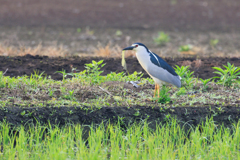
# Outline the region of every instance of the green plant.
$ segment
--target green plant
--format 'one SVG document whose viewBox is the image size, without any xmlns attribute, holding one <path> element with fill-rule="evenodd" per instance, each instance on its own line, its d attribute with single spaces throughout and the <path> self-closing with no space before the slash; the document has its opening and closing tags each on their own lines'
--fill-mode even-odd
<svg viewBox="0 0 240 160">
<path fill-rule="evenodd" d="M 3 72 L 0 71 L 0 88 L 4 88 L 5 86 L 5 82 L 3 80 Z"/>
<path fill-rule="evenodd" d="M 104 71 L 100 71 L 100 69 L 106 64 L 102 64 L 103 62 L 103 60 L 101 60 L 97 62 L 93 60 L 92 59 L 92 63 L 85 64 L 86 72 L 89 74 L 93 74 L 94 76 L 98 76 Z"/>
<path fill-rule="evenodd" d="M 71 73 L 72 76 L 77 78 L 78 79 L 84 79 L 89 82 L 90 82 L 90 85 L 97 84 L 101 84 L 102 82 L 111 81 L 139 81 L 143 75 L 144 74 L 140 72 L 136 72 L 136 71 L 132 74 L 127 75 L 123 72 L 118 73 L 112 72 L 108 74 L 105 76 L 101 76 L 101 73 L 104 71 L 101 71 L 101 68 L 106 64 L 103 64 L 103 60 L 101 60 L 98 62 L 97 62 L 93 60 L 92 63 L 90 63 L 85 65 L 86 70 L 83 71 L 79 73 Z"/>
<path fill-rule="evenodd" d="M 66 87 L 62 87 L 61 85 L 60 89 L 63 94 L 66 92 Z"/>
<path fill-rule="evenodd" d="M 67 78 L 68 72 L 67 74 L 65 70 L 62 71 L 56 71 L 56 73 L 61 73 L 63 76 L 63 81 L 64 83 L 66 76 Z"/>
<path fill-rule="evenodd" d="M 179 47 L 178 51 L 181 52 L 185 52 L 189 51 L 192 47 L 192 46 L 188 44 L 189 45 L 183 45 Z"/>
<path fill-rule="evenodd" d="M 68 91 L 68 93 L 64 95 L 63 96 L 64 99 L 70 100 L 74 100 L 74 90 L 70 91 Z"/>
<path fill-rule="evenodd" d="M 70 115 L 74 113 L 73 112 L 72 110 L 68 111 L 67 111 Z"/>
<path fill-rule="evenodd" d="M 82 80 L 85 82 L 87 82 L 91 84 L 89 85 L 98 84 L 99 84 L 104 81 L 104 77 L 99 75 L 104 71 L 99 70 L 106 64 L 102 64 L 103 62 L 103 60 L 101 60 L 98 62 L 97 62 L 93 60 L 92 59 L 92 63 L 86 64 L 85 63 L 85 67 L 86 69 L 82 71 L 77 73 L 77 72 L 76 68 L 72 68 L 72 72 L 67 74 L 77 79 Z"/>
<path fill-rule="evenodd" d="M 158 32 L 158 35 L 155 39 L 154 37 L 154 42 L 158 45 L 162 45 L 168 42 L 169 42 L 170 38 L 169 35 L 163 32 Z"/>
<path fill-rule="evenodd" d="M 122 35 L 122 31 L 121 30 L 117 30 L 115 34 L 117 36 L 121 36 Z"/>
<path fill-rule="evenodd" d="M 212 47 L 215 47 L 219 42 L 219 40 L 217 39 L 211 39 L 210 42 L 209 42 Z"/>
<path fill-rule="evenodd" d="M 193 88 L 195 80 L 195 78 L 191 77 L 187 77 L 189 78 L 183 78 L 182 81 L 183 82 L 182 85 L 186 87 L 188 89 L 189 89 Z"/>
<path fill-rule="evenodd" d="M 165 114 L 164 121 L 169 122 L 171 122 L 171 114 L 168 113 L 166 116 Z"/>
<path fill-rule="evenodd" d="M 186 86 L 188 88 L 192 88 L 194 83 L 194 80 L 193 75 L 194 71 L 191 72 L 189 69 L 189 66 L 182 66 L 180 67 L 176 65 L 176 66 L 175 70 L 177 74 L 181 77 L 182 86 Z"/>
<path fill-rule="evenodd" d="M 191 76 L 193 73 L 190 72 L 189 74 L 189 66 L 183 66 L 179 67 L 178 65 L 175 65 L 176 68 L 174 68 L 176 73 L 182 78 L 186 76 L 187 73 L 187 77 Z"/>
<path fill-rule="evenodd" d="M 138 116 L 142 114 L 138 111 L 140 110 L 138 110 L 132 115 L 137 116 Z"/>
<path fill-rule="evenodd" d="M 80 33 L 81 32 L 81 28 L 77 28 L 77 32 Z"/>
<path fill-rule="evenodd" d="M 44 72 L 40 73 L 38 72 L 40 71 L 35 71 L 34 69 L 34 74 L 31 76 L 35 79 L 41 81 L 46 81 L 46 77 L 47 76 L 43 77 Z"/>
<path fill-rule="evenodd" d="M 170 96 L 169 95 L 171 94 L 168 93 L 170 89 L 164 85 L 160 88 L 160 99 L 159 97 L 157 101 L 159 102 L 157 103 L 160 103 L 164 104 L 170 102 L 171 100 Z"/>
<path fill-rule="evenodd" d="M 181 87 L 177 92 L 176 94 L 179 96 L 180 95 L 185 95 L 186 93 L 186 89 L 183 87 Z"/>
<path fill-rule="evenodd" d="M 49 88 L 48 91 L 49 96 L 52 97 L 54 93 L 54 90 L 51 88 Z"/>
<path fill-rule="evenodd" d="M 240 81 L 239 77 L 238 77 L 240 74 L 239 69 L 240 71 L 240 68 L 239 67 L 235 67 L 233 63 L 232 66 L 228 61 L 227 66 L 223 65 L 225 69 L 223 69 L 219 67 L 212 67 L 212 68 L 217 70 L 217 71 L 213 73 L 215 73 L 219 75 L 220 75 L 220 77 L 218 76 L 213 77 L 213 79 L 219 79 L 218 82 L 218 84 L 221 84 L 228 87 L 232 86 L 233 83 L 236 83 Z"/>
<path fill-rule="evenodd" d="M 170 0 L 170 4 L 172 5 L 176 5 L 178 3 L 177 0 Z"/>
<path fill-rule="evenodd" d="M 200 82 L 201 81 L 203 85 L 203 89 L 201 90 L 207 90 L 208 86 L 208 84 L 207 86 L 208 82 L 212 80 L 212 78 L 206 79 L 204 80 L 200 78 Z"/>
<path fill-rule="evenodd" d="M 136 71 L 133 73 L 123 77 L 126 81 L 139 81 L 143 75 L 143 73 L 141 72 L 136 72 Z"/>
<path fill-rule="evenodd" d="M 25 110 L 21 112 L 21 115 L 24 116 L 26 112 L 25 111 Z"/>
<path fill-rule="evenodd" d="M 98 83 L 101 77 L 99 77 L 100 75 L 103 71 L 100 71 L 100 69 L 106 64 L 102 64 L 103 62 L 103 60 L 101 60 L 97 62 L 93 60 L 92 59 L 92 63 L 86 64 L 85 63 L 86 73 L 91 79 L 92 84 Z"/>
<path fill-rule="evenodd" d="M 74 90 L 70 91 L 69 92 L 70 99 L 73 99 L 74 95 Z"/>
<path fill-rule="evenodd" d="M 217 109 L 220 113 L 224 112 L 224 109 L 220 106 L 221 107 L 216 107 Z M 224 104 L 223 105 L 224 107 Z"/>
</svg>

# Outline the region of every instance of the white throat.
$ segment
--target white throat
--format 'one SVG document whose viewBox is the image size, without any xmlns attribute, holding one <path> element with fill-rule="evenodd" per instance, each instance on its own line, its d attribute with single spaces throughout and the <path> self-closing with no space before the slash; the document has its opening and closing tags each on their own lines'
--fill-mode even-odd
<svg viewBox="0 0 240 160">
<path fill-rule="evenodd" d="M 148 61 L 150 61 L 150 57 L 148 52 L 144 50 L 140 50 L 136 52 L 136 56 L 139 62 L 144 69 L 146 71 L 148 67 L 147 64 L 150 64 L 145 62 Z"/>
</svg>

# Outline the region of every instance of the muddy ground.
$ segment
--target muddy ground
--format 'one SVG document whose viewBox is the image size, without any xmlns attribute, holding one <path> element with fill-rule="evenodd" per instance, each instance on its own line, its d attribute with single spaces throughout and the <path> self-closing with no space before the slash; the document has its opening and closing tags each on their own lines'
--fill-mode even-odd
<svg viewBox="0 0 240 160">
<path fill-rule="evenodd" d="M 26 55 L 28 56 L 16 57 L 10 57 L 0 56 L 0 71 L 6 72 L 5 76 L 15 77 L 25 75 L 29 76 L 35 72 L 33 71 L 39 71 L 39 73 L 44 72 L 44 75 L 49 76 L 55 80 L 62 80 L 62 73 L 56 73 L 56 71 L 61 71 L 65 70 L 68 73 L 72 73 L 72 68 L 70 67 L 76 68 L 79 72 L 85 70 L 85 64 L 92 63 L 92 60 L 98 61 L 103 59 L 106 64 L 102 69 L 104 72 L 101 74 L 105 75 L 111 72 L 116 72 L 118 73 L 124 71 L 121 65 L 121 58 L 106 58 L 96 57 L 98 58 L 77 57 L 61 58 L 63 57 L 55 58 L 50 58 L 46 56 L 36 56 Z M 166 62 L 170 64 L 173 68 L 175 65 L 182 66 L 189 66 L 190 70 L 194 72 L 195 77 L 200 77 L 198 78 L 206 79 L 211 78 L 217 75 L 212 72 L 216 71 L 211 67 L 222 67 L 222 65 L 227 65 L 227 61 L 228 62 L 236 66 L 240 66 L 240 58 L 203 57 L 202 58 L 198 57 L 186 57 L 182 58 L 165 58 Z M 136 58 L 127 58 L 126 61 L 129 73 L 133 73 L 135 71 L 144 73 L 144 77 L 149 77 L 143 69 L 138 62 Z"/>
<path fill-rule="evenodd" d="M 149 123 L 149 127 L 153 129 L 155 128 L 157 124 L 164 124 L 167 122 L 171 122 L 171 118 L 176 118 L 178 123 L 188 129 L 195 127 L 202 124 L 207 119 L 213 118 L 213 120 L 217 126 L 224 125 L 231 128 L 233 123 L 239 122 L 240 111 L 239 107 L 235 107 L 229 106 L 223 107 L 223 111 L 219 111 L 218 106 L 204 107 L 205 106 L 187 107 L 166 108 L 156 107 L 139 106 L 129 107 L 106 107 L 91 109 L 91 110 L 87 107 L 51 107 L 53 106 L 38 108 L 22 108 L 18 106 L 13 106 L 6 108 L 0 108 L 0 120 L 7 122 L 14 126 L 33 124 L 39 124 L 43 125 L 50 124 L 63 126 L 67 124 L 78 123 L 88 126 L 88 125 L 105 123 L 104 124 L 110 123 L 115 124 L 120 122 L 122 128 L 125 129 L 130 125 L 131 125 L 135 122 L 139 123 L 143 123 L 145 121 Z M 24 112 L 26 114 L 20 114 Z"/>
</svg>

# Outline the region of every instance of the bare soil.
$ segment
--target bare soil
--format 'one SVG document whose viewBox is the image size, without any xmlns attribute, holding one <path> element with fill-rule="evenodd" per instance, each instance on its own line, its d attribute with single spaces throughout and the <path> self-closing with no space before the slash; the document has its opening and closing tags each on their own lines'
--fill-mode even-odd
<svg viewBox="0 0 240 160">
<path fill-rule="evenodd" d="M 218 107 L 222 106 L 210 106 L 212 107 L 206 106 L 185 107 L 167 108 L 162 108 L 157 106 L 153 108 L 146 106 L 122 107 L 103 107 L 100 109 L 94 109 L 76 107 L 52 107 L 52 106 L 37 108 L 23 108 L 18 106 L 6 107 L 0 109 L 0 120 L 7 122 L 14 126 L 33 124 L 50 124 L 63 126 L 63 125 L 75 123 L 79 123 L 83 125 L 99 124 L 104 123 L 115 123 L 120 122 L 123 129 L 125 129 L 134 122 L 141 123 L 145 121 L 149 123 L 149 127 L 153 129 L 155 128 L 157 124 L 163 124 L 167 122 L 171 121 L 171 118 L 176 118 L 180 124 L 189 129 L 198 125 L 201 125 L 207 118 L 209 119 L 213 117 L 213 119 L 216 125 L 224 125 L 231 128 L 232 124 L 239 121 L 239 117 L 240 111 L 239 107 L 235 107 L 229 106 L 223 107 L 223 111 L 219 111 Z M 20 114 L 24 112 L 25 114 Z"/>
<path fill-rule="evenodd" d="M 96 0 L 70 0 L 66 1 L 64 0 L 50 0 L 52 1 L 44 0 L 39 1 L 25 0 L 19 0 L 5 1 L 1 0 L 0 13 L 0 24 L 6 26 L 66 26 L 83 27 L 87 26 L 94 27 L 102 27 L 107 28 L 111 27 L 124 28 L 156 28 L 176 30 L 186 30 L 184 31 L 193 30 L 217 30 L 221 31 L 226 30 L 239 29 L 240 23 L 239 19 L 240 15 L 240 2 L 237 0 L 220 0 L 202 1 L 180 0 L 151 0 L 147 1 L 135 0 L 122 1 L 100 0 L 96 1 Z"/>
<path fill-rule="evenodd" d="M 73 57 L 65 58 L 61 57 L 57 58 L 52 58 L 45 56 L 36 56 L 26 55 L 28 56 L 14 57 L 10 57 L 0 56 L 0 71 L 7 71 L 5 76 L 15 77 L 25 75 L 29 76 L 35 72 L 33 71 L 39 71 L 39 73 L 45 72 L 44 73 L 45 76 L 51 76 L 52 79 L 57 80 L 62 80 L 62 73 L 56 73 L 56 71 L 61 71 L 65 70 L 68 74 L 72 72 L 71 66 L 79 71 L 83 71 L 85 68 L 85 64 L 92 63 L 92 60 L 98 61 L 103 59 L 106 64 L 102 69 L 104 72 L 101 74 L 105 75 L 111 72 L 115 72 L 119 73 L 124 71 L 121 65 L 121 59 L 117 58 L 91 57 L 92 58 L 84 57 Z M 236 66 L 240 66 L 240 62 L 239 58 L 215 57 L 183 57 L 179 58 L 165 58 L 166 62 L 170 64 L 173 68 L 175 65 L 182 66 L 189 66 L 189 69 L 194 72 L 195 77 L 200 77 L 198 78 L 206 79 L 211 78 L 217 75 L 212 72 L 216 71 L 211 67 L 222 67 L 222 65 L 227 65 L 227 61 L 228 62 Z M 144 73 L 144 77 L 149 77 L 147 73 L 143 69 L 138 62 L 136 58 L 127 58 L 126 61 L 128 68 L 129 73 L 133 73 L 135 71 Z"/>
</svg>

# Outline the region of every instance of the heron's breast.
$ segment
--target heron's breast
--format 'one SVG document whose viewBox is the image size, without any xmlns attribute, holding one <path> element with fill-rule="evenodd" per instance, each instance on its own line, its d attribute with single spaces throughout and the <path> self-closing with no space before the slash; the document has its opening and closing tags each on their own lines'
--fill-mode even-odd
<svg viewBox="0 0 240 160">
<path fill-rule="evenodd" d="M 145 54 L 140 52 L 141 53 L 137 52 L 136 55 L 137 58 L 140 64 L 147 73 L 148 71 L 148 70 L 150 63 L 151 63 L 150 58 L 149 56 Z"/>
</svg>

